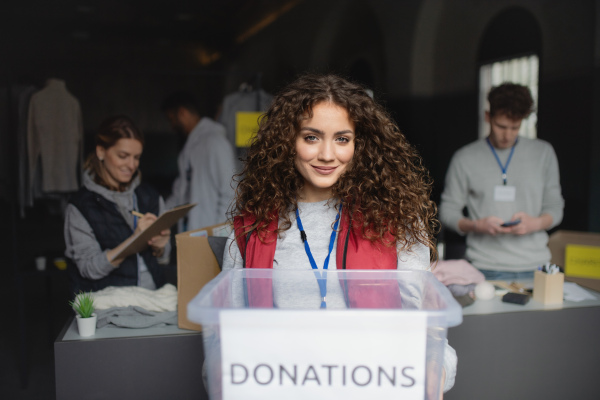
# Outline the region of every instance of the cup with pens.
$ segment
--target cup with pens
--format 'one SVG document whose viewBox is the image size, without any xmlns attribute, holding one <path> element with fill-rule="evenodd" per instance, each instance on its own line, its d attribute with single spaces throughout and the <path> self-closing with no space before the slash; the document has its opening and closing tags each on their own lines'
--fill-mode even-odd
<svg viewBox="0 0 600 400">
<path fill-rule="evenodd" d="M 545 265 L 538 267 L 538 269 L 534 275 L 534 282 L 533 299 L 547 305 L 562 304 L 563 300 L 563 296 L 564 274 L 560 271 L 560 267 L 554 264 L 546 263 Z"/>
</svg>

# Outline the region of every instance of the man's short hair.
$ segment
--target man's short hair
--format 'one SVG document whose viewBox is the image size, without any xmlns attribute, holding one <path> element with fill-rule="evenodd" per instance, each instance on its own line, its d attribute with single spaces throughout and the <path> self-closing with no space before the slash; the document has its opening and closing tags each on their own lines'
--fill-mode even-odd
<svg viewBox="0 0 600 400">
<path fill-rule="evenodd" d="M 164 99 L 161 105 L 161 110 L 166 113 L 167 112 L 176 111 L 182 107 L 193 113 L 198 115 L 202 115 L 200 107 L 198 102 L 194 95 L 188 92 L 182 92 L 173 93 Z"/>
<path fill-rule="evenodd" d="M 530 91 L 528 87 L 522 85 L 511 83 L 504 83 L 500 85 L 492 88 L 488 94 L 488 99 L 490 106 L 490 116 L 503 115 L 514 120 L 521 120 L 528 117 L 534 110 L 533 106 L 534 102 Z"/>
</svg>

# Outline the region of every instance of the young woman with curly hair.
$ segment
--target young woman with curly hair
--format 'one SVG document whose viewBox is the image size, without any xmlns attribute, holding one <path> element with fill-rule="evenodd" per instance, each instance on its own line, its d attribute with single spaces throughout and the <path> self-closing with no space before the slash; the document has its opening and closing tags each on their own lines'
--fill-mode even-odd
<svg viewBox="0 0 600 400">
<path fill-rule="evenodd" d="M 230 212 L 235 228 L 229 239 L 224 254 L 223 268 L 332 269 L 428 269 L 436 254 L 433 239 L 438 227 L 435 204 L 430 200 L 431 181 L 416 151 L 409 143 L 384 108 L 371 98 L 364 87 L 334 75 L 304 75 L 286 87 L 274 100 L 269 109 L 259 122 L 259 129 L 249 148 L 243 171 L 239 174 L 235 201 Z M 310 300 L 295 298 L 285 291 L 298 282 L 273 283 L 273 300 L 257 306 L 300 307 L 320 307 L 370 306 L 363 292 L 355 298 L 341 291 L 338 284 L 327 281 L 325 289 L 314 284 L 314 276 L 311 286 L 319 291 Z M 445 389 L 449 389 L 454 381 L 456 358 L 454 351 L 447 345 L 444 367 L 447 374 Z M 249 286 L 245 294 L 249 300 L 251 295 Z"/>
<path fill-rule="evenodd" d="M 336 211 L 341 204 L 344 210 L 342 216 L 351 218 L 354 230 L 381 250 L 392 246 L 400 252 L 420 256 L 420 262 L 429 268 L 430 250 L 433 258 L 436 253 L 433 239 L 438 227 L 435 204 L 430 200 L 431 182 L 418 154 L 401 133 L 386 111 L 369 96 L 363 87 L 333 75 L 306 75 L 295 81 L 273 100 L 273 104 L 261 120 L 259 130 L 251 145 L 237 188 L 232 217 L 243 216 L 245 224 L 236 231 L 236 236 L 245 236 L 250 231 L 264 241 L 273 228 L 280 240 L 286 231 L 297 229 L 295 210 L 304 204 L 325 201 L 326 207 Z M 333 226 L 333 219 L 327 222 Z"/>
</svg>

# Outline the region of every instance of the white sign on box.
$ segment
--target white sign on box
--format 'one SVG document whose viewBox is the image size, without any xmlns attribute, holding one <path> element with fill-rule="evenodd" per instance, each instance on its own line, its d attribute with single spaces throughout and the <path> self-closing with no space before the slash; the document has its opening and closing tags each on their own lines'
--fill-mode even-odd
<svg viewBox="0 0 600 400">
<path fill-rule="evenodd" d="M 425 391 L 426 328 L 426 313 L 405 313 L 391 319 L 389 312 L 370 311 L 288 311 L 258 310 L 246 311 L 228 310 L 220 313 L 220 323 L 222 362 L 222 387 L 224 400 L 243 399 L 275 400 L 344 398 L 349 400 L 370 398 L 383 399 L 423 400 Z"/>
</svg>

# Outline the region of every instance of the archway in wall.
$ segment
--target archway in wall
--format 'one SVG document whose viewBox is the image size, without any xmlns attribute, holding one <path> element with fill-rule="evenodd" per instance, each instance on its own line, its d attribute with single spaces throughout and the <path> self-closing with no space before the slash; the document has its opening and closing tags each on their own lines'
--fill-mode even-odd
<svg viewBox="0 0 600 400">
<path fill-rule="evenodd" d="M 489 131 L 489 125 L 485 122 L 484 113 L 489 107 L 487 100 L 487 94 L 491 88 L 503 82 L 509 81 L 530 87 L 536 106 L 538 102 L 538 87 L 542 46 L 542 39 L 541 30 L 535 17 L 528 11 L 520 7 L 511 7 L 501 12 L 491 20 L 483 33 L 478 53 L 479 81 L 479 108 L 478 112 L 479 122 L 479 136 L 484 137 Z M 533 113 L 530 117 L 524 120 L 522 124 L 520 134 L 529 137 L 536 137 L 537 114 Z"/>
<path fill-rule="evenodd" d="M 334 3 L 329 10 L 330 17 L 322 19 L 323 23 L 319 30 L 318 38 L 313 46 L 311 58 L 311 69 L 319 71 L 336 72 L 347 76 L 374 89 L 385 82 L 385 68 L 384 37 L 381 30 L 380 22 L 368 2 L 361 0 L 353 1 L 339 1 Z"/>
<path fill-rule="evenodd" d="M 360 58 L 350 65 L 349 72 L 350 78 L 356 81 L 361 83 L 369 88 L 373 88 L 375 83 L 373 69 L 367 60 L 363 58 Z"/>
<path fill-rule="evenodd" d="M 519 7 L 511 7 L 501 12 L 490 21 L 483 34 L 481 40 L 478 53 L 478 62 L 488 62 L 503 59 L 510 58 L 516 55 L 520 55 L 532 53 L 541 54 L 542 48 L 542 40 L 540 27 L 535 17 L 526 9 Z"/>
</svg>

